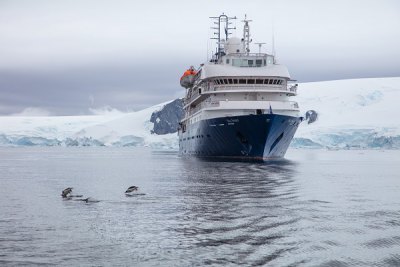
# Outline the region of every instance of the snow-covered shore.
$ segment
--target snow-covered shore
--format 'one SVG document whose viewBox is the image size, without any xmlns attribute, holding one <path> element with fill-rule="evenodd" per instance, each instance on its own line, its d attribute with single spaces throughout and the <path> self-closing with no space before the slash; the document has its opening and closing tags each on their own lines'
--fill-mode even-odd
<svg viewBox="0 0 400 267">
<path fill-rule="evenodd" d="M 313 123 L 302 122 L 291 147 L 328 148 L 400 148 L 400 112 L 398 108 L 400 101 L 400 77 L 393 78 L 378 78 L 343 80 L 306 83 L 299 84 L 297 99 L 303 114 L 308 110 L 315 110 L 318 114 L 318 119 Z M 161 109 L 167 102 L 136 112 L 86 116 L 64 116 L 30 117 L 8 116 L 0 117 L 0 146 L 126 146 L 146 146 L 162 149 L 177 149 L 178 144 L 177 134 L 158 135 L 150 133 L 154 126 L 150 121 L 151 114 Z"/>
</svg>

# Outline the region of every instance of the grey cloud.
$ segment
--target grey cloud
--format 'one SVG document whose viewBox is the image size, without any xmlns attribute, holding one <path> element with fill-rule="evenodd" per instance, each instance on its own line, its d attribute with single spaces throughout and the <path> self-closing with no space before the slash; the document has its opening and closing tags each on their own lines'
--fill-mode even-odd
<svg viewBox="0 0 400 267">
<path fill-rule="evenodd" d="M 2 109 L 3 114 L 9 114 L 19 112 L 26 107 L 44 107 L 54 114 L 61 115 L 81 114 L 88 113 L 88 108 L 98 108 L 104 106 L 110 106 L 123 110 L 135 110 L 172 99 L 177 90 L 182 90 L 178 82 L 180 70 L 165 68 L 163 71 L 148 65 L 133 66 L 121 65 L 108 65 L 95 66 L 57 71 L 23 72 L 9 72 L 0 74 L 0 103 L 16 103 Z"/>
<path fill-rule="evenodd" d="M 223 12 L 243 18 L 245 12 L 254 21 L 251 25 L 253 42 L 267 42 L 266 51 L 271 51 L 273 28 L 275 33 L 275 44 L 279 63 L 287 65 L 293 78 L 299 81 L 307 81 L 367 77 L 400 76 L 400 15 L 400 2 L 392 0 L 378 1 L 368 0 L 306 1 L 275 1 L 257 0 L 245 2 L 235 0 L 203 1 L 194 12 L 182 12 L 182 7 L 187 5 L 187 1 L 102 1 L 94 0 L 72 1 L 53 1 L 49 0 L 27 1 L 0 1 L 0 115 L 18 113 L 28 107 L 43 108 L 56 115 L 87 114 L 90 108 L 109 106 L 123 110 L 135 110 L 174 98 L 184 90 L 179 87 L 179 77 L 187 66 L 201 64 L 211 54 L 212 47 L 208 38 L 211 34 L 209 17 Z M 242 25 L 239 18 L 235 23 L 237 29 L 236 34 L 240 37 Z"/>
</svg>

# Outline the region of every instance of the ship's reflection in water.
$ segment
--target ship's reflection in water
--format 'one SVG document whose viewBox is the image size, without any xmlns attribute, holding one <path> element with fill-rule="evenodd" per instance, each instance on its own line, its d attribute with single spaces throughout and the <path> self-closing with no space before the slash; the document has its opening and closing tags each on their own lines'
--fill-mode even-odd
<svg viewBox="0 0 400 267">
<path fill-rule="evenodd" d="M 202 254 L 206 264 L 213 264 L 217 263 L 226 264 L 230 263 L 263 265 L 288 253 L 296 247 L 290 245 L 285 237 L 289 235 L 295 235 L 300 217 L 298 213 L 297 186 L 293 178 L 296 171 L 296 163 L 288 160 L 276 160 L 264 163 L 251 163 L 195 160 L 186 159 L 183 163 L 183 172 L 181 176 L 183 183 L 180 193 L 183 197 L 184 206 L 182 225 L 174 230 L 181 234 L 194 245 L 194 253 L 198 256 Z"/>
</svg>

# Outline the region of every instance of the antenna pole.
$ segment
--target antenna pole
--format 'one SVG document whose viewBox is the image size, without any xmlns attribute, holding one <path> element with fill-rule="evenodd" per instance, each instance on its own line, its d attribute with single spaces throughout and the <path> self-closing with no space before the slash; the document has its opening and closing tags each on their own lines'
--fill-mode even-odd
<svg viewBox="0 0 400 267">
<path fill-rule="evenodd" d="M 276 55 L 275 46 L 274 28 L 274 24 L 272 21 L 272 52 L 274 64 L 276 63 L 276 58 L 275 60 Z"/>
<path fill-rule="evenodd" d="M 215 53 L 216 59 L 214 60 L 218 61 L 221 56 L 223 51 L 221 37 L 221 33 L 222 27 L 224 27 L 225 39 L 226 40 L 228 40 L 230 34 L 229 30 L 236 29 L 235 27 L 230 29 L 229 25 L 232 24 L 228 21 L 231 19 L 236 19 L 236 17 L 229 17 L 223 13 L 223 14 L 217 17 L 209 17 L 212 19 L 217 20 L 213 23 L 216 24 L 216 27 L 212 27 L 212 29 L 217 30 L 213 33 L 218 37 L 210 38 L 217 40 L 217 50 L 216 55 Z"/>
<path fill-rule="evenodd" d="M 247 15 L 245 15 L 245 19 L 241 22 L 244 22 L 243 37 L 243 47 L 247 54 L 249 54 L 250 50 L 250 43 L 253 41 L 250 38 L 250 29 L 249 22 L 253 21 L 251 20 L 247 20 Z"/>
</svg>

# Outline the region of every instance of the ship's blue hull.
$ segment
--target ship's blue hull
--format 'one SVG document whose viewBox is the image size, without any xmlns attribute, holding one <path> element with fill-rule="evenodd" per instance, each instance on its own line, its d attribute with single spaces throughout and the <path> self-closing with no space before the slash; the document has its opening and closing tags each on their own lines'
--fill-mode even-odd
<svg viewBox="0 0 400 267">
<path fill-rule="evenodd" d="M 262 114 L 258 115 L 251 115 L 227 117 L 205 120 L 189 125 L 185 133 L 179 132 L 179 151 L 182 156 L 189 155 L 199 157 L 214 157 L 238 159 L 251 160 L 264 160 L 270 158 L 280 158 L 284 156 L 286 152 L 302 118 L 282 115 L 270 114 Z"/>
</svg>

